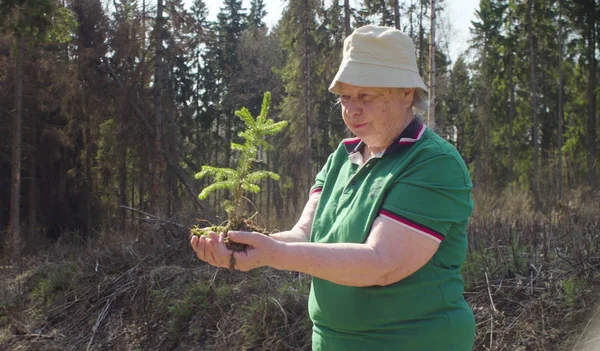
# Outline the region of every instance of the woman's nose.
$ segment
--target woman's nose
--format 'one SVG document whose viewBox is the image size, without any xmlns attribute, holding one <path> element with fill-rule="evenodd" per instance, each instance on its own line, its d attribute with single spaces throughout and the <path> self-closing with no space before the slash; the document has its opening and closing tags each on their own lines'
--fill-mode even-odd
<svg viewBox="0 0 600 351">
<path fill-rule="evenodd" d="M 343 105 L 346 115 L 351 116 L 360 113 L 361 109 L 358 103 L 354 101 L 349 101 Z"/>
</svg>

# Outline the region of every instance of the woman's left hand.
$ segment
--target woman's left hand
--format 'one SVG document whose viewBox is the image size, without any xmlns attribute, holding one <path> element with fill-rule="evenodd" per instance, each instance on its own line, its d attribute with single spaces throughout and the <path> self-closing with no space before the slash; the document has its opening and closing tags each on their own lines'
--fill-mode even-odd
<svg viewBox="0 0 600 351">
<path fill-rule="evenodd" d="M 245 252 L 235 252 L 234 255 L 236 264 L 234 268 L 244 271 L 248 271 L 252 269 L 268 265 L 270 266 L 274 263 L 277 250 L 285 244 L 275 240 L 266 235 L 255 232 L 233 231 L 229 231 L 228 234 L 230 240 L 239 243 L 247 244 L 248 246 Z"/>
</svg>

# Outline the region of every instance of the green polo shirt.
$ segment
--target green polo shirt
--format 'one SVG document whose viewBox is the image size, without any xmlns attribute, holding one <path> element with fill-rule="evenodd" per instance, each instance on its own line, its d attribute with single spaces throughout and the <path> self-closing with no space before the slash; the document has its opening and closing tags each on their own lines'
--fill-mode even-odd
<svg viewBox="0 0 600 351">
<path fill-rule="evenodd" d="M 400 226 L 407 227 L 440 243 L 439 248 L 430 261 L 415 273 L 396 283 L 386 286 L 354 287 L 341 285 L 317 278 L 312 279 L 308 310 L 313 323 L 313 350 L 340 351 L 344 350 L 465 351 L 472 349 L 475 327 L 473 313 L 463 297 L 463 282 L 460 272 L 467 250 L 466 226 L 473 209 L 472 186 L 466 166 L 455 148 L 416 119 L 408 126 L 388 149 L 364 163 L 360 152 L 365 146 L 358 138 L 344 140 L 328 160 L 317 176 L 311 191 L 321 193 L 312 228 L 310 241 L 324 243 L 364 243 L 375 219 L 380 216 Z"/>
</svg>

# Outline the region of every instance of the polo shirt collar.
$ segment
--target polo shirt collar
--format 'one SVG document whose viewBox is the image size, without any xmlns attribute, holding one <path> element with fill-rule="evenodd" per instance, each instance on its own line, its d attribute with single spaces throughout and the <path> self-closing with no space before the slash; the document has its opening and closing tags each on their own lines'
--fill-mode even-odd
<svg viewBox="0 0 600 351">
<path fill-rule="evenodd" d="M 419 118 L 415 118 L 400 134 L 386 150 L 374 156 L 380 158 L 386 155 L 400 151 L 411 146 L 421 138 L 425 131 L 426 127 Z M 343 140 L 345 148 L 351 160 L 358 156 L 362 159 L 361 154 L 365 146 L 364 142 L 359 138 L 348 138 Z"/>
</svg>

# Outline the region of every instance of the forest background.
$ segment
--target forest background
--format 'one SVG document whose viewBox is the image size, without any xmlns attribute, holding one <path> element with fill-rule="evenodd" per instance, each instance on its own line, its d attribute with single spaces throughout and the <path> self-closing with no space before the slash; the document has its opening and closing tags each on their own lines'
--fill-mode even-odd
<svg viewBox="0 0 600 351">
<path fill-rule="evenodd" d="M 246 10 L 240 0 L 224 0 L 215 21 L 207 20 L 208 8 L 202 0 L 186 3 L 181 0 L 1 0 L 0 7 L 0 237 L 3 284 L 0 307 L 0 347 L 51 342 L 100 347 L 93 339 L 145 349 L 182 348 L 207 344 L 217 349 L 304 349 L 309 342 L 303 301 L 308 283 L 305 276 L 258 269 L 263 285 L 240 286 L 248 277 L 212 270 L 190 258 L 186 228 L 201 221 L 222 222 L 221 192 L 201 202 L 197 194 L 209 183 L 192 177 L 205 164 L 228 167 L 237 161 L 229 143 L 238 141 L 242 125 L 233 112 L 245 106 L 256 116 L 265 90 L 272 93 L 271 118 L 288 121 L 290 127 L 271 141 L 277 151 L 260 150 L 258 167 L 280 173 L 280 181 L 264 180 L 259 193 L 251 196 L 248 209 L 268 231 L 289 228 L 299 216 L 314 177 L 341 139 L 348 136 L 333 95 L 326 90 L 339 65 L 343 40 L 355 27 L 369 23 L 398 27 L 414 39 L 419 70 L 432 89 L 431 110 L 419 113 L 424 121 L 459 150 L 472 174 L 477 206 L 469 231 L 469 258 L 464 270 L 468 299 L 478 318 L 477 349 L 557 349 L 585 321 L 585 311 L 593 300 L 600 262 L 598 167 L 598 48 L 600 8 L 595 0 L 481 0 L 476 11 L 469 50 L 450 60 L 451 33 L 444 27 L 447 1 L 435 0 L 283 1 L 281 19 L 270 29 L 263 23 L 267 10 L 262 0 L 252 0 Z M 217 306 L 221 318 L 197 316 L 197 309 Z M 123 305 L 125 297 L 135 298 L 142 291 L 146 305 Z M 252 313 L 227 308 L 250 303 Z M 188 328 L 193 324 L 205 325 L 200 335 Z M 106 321 L 119 314 L 120 328 Z M 81 295 L 91 297 L 82 308 Z M 272 321 L 256 316 L 274 314 Z M 83 316 L 72 318 L 75 307 Z M 152 320 L 169 320 L 152 326 Z"/>
</svg>

